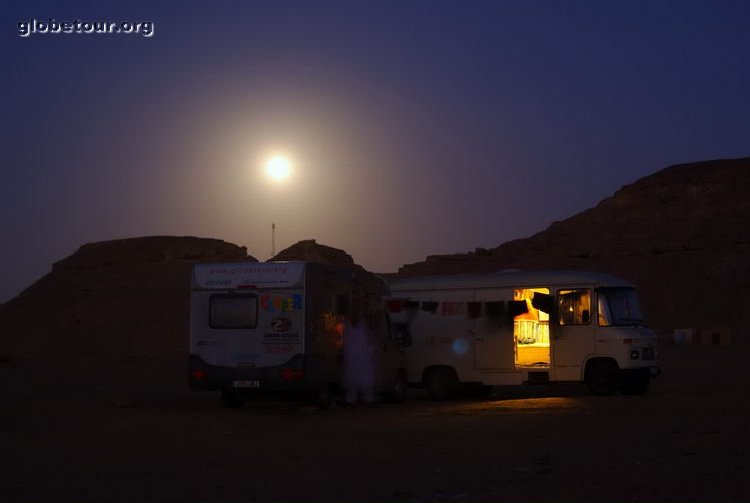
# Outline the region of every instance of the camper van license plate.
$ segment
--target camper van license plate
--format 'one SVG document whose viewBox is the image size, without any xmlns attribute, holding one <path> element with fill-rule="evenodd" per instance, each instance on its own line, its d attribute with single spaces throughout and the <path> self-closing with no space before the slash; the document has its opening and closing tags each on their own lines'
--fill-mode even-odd
<svg viewBox="0 0 750 503">
<path fill-rule="evenodd" d="M 259 388 L 261 383 L 257 380 L 235 380 L 233 383 L 233 387 L 236 388 Z"/>
</svg>

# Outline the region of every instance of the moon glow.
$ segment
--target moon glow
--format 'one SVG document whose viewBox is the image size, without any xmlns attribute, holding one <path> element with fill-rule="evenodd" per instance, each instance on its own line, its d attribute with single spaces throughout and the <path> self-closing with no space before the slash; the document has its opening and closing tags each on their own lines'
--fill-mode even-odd
<svg viewBox="0 0 750 503">
<path fill-rule="evenodd" d="M 290 177 L 292 169 L 292 165 L 288 158 L 280 155 L 275 155 L 268 159 L 265 165 L 265 170 L 268 177 L 277 182 L 284 181 Z"/>
</svg>

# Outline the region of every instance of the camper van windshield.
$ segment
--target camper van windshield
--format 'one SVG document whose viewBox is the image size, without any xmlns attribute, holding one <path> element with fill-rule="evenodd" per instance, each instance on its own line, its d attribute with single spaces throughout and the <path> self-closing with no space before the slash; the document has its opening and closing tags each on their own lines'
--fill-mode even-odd
<svg viewBox="0 0 750 503">
<path fill-rule="evenodd" d="M 640 309 L 635 289 L 631 288 L 602 288 L 598 290 L 598 317 L 600 326 L 625 326 L 644 325 L 644 318 Z"/>
</svg>

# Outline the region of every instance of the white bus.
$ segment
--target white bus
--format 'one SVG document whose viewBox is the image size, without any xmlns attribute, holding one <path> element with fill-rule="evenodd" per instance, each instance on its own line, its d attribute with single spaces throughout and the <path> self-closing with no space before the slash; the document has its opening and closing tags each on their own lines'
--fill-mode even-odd
<svg viewBox="0 0 750 503">
<path fill-rule="evenodd" d="M 389 280 L 392 298 L 388 301 L 394 332 L 405 347 L 409 385 L 426 387 L 432 396 L 439 399 L 455 395 L 461 387 L 471 387 L 479 391 L 489 391 L 491 386 L 555 382 L 585 382 L 593 394 L 606 395 L 619 391 L 625 394 L 641 394 L 647 391 L 652 377 L 659 374 L 655 333 L 646 327 L 633 285 L 619 278 L 597 273 L 574 271 L 509 271 L 489 274 L 414 277 Z"/>
</svg>

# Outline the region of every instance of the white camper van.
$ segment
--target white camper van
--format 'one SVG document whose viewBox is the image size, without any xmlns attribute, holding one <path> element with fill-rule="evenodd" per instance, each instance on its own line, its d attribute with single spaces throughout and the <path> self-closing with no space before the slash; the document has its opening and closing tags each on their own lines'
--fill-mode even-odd
<svg viewBox="0 0 750 503">
<path fill-rule="evenodd" d="M 321 407 L 328 406 L 333 394 L 342 389 L 346 372 L 360 372 L 364 384 L 376 390 L 389 392 L 393 399 L 402 398 L 407 386 L 402 351 L 391 337 L 383 300 L 388 291 L 384 280 L 360 268 L 350 268 L 306 262 L 257 263 L 198 264 L 194 266 L 192 281 L 189 362 L 189 384 L 193 390 L 220 390 L 226 406 L 239 407 L 246 398 L 266 392 L 301 392 L 315 397 Z M 354 309 L 363 316 L 367 334 L 354 342 L 347 327 Z M 356 369 L 349 369 L 352 355 L 358 356 Z"/>
<path fill-rule="evenodd" d="M 596 273 L 569 271 L 509 271 L 489 274 L 398 278 L 389 282 L 392 296 L 388 302 L 395 334 L 406 345 L 407 371 L 410 384 L 426 387 L 434 398 L 446 398 L 456 393 L 462 385 L 473 385 L 473 389 L 488 391 L 492 385 L 585 381 L 592 393 L 608 396 L 618 390 L 626 394 L 640 394 L 647 391 L 652 376 L 659 375 L 655 334 L 645 326 L 633 285 L 619 278 Z"/>
</svg>

